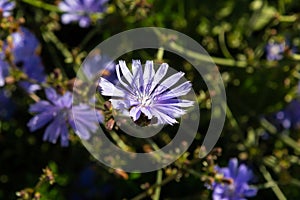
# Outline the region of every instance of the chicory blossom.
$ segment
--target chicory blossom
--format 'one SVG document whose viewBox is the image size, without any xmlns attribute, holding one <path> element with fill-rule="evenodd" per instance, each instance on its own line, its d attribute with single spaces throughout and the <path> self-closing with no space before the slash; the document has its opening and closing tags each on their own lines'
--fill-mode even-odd
<svg viewBox="0 0 300 200">
<path fill-rule="evenodd" d="M 92 80 L 96 78 L 99 78 L 99 76 L 103 77 L 107 80 L 115 84 L 118 79 L 117 78 L 115 66 L 115 64 L 108 56 L 99 54 L 100 53 L 95 53 L 91 55 L 89 55 L 89 56 L 84 62 L 82 66 L 82 70 L 87 79 Z"/>
<path fill-rule="evenodd" d="M 106 6 L 104 5 L 109 1 L 107 0 L 66 0 L 64 1 L 59 3 L 59 7 L 64 13 L 61 17 L 63 25 L 64 24 L 68 24 L 72 22 L 77 21 L 79 22 L 79 26 L 83 28 L 90 26 L 91 22 L 91 17 L 90 15 L 94 13 L 102 13 L 106 10 Z"/>
<path fill-rule="evenodd" d="M 272 61 L 281 60 L 283 58 L 283 54 L 285 50 L 286 45 L 285 44 L 284 42 L 279 43 L 275 42 L 269 42 L 266 47 L 266 54 L 267 60 Z"/>
<path fill-rule="evenodd" d="M 242 164 L 238 165 L 238 160 L 235 158 L 231 158 L 233 159 L 230 159 L 228 167 L 221 168 L 217 167 L 217 169 L 218 173 L 222 174 L 224 179 L 229 179 L 228 183 L 217 183 L 214 185 L 212 197 L 213 197 L 213 200 L 246 200 L 247 197 L 252 197 L 256 195 L 257 193 L 257 188 L 252 187 L 248 185 L 248 183 L 252 178 L 253 180 L 253 174 L 251 170 L 244 164 Z"/>
<path fill-rule="evenodd" d="M 4 57 L 3 53 L 0 53 L 0 87 L 5 85 L 5 78 L 8 74 L 8 65 L 6 61 L 4 61 Z"/>
<path fill-rule="evenodd" d="M 168 70 L 169 65 L 165 63 L 161 64 L 157 71 L 155 73 L 153 61 L 147 61 L 143 70 L 140 60 L 133 60 L 132 65 L 132 74 L 126 65 L 125 61 L 119 61 L 119 65 L 116 65 L 116 71 L 119 83 L 120 84 L 113 84 L 101 76 L 99 86 L 100 86 L 102 95 L 112 97 L 110 100 L 114 109 L 119 110 L 124 113 L 127 113 L 135 122 L 141 118 L 147 117 L 149 121 L 156 118 L 157 124 L 168 124 L 172 125 L 177 122 L 176 119 L 185 114 L 185 110 L 181 108 L 189 107 L 193 105 L 193 101 L 179 99 L 178 97 L 185 95 L 191 90 L 191 83 L 187 81 L 175 87 L 174 85 L 184 76 L 184 72 L 178 72 L 163 80 Z"/>
<path fill-rule="evenodd" d="M 0 0 L 0 12 L 2 12 L 2 16 L 5 17 L 7 17 L 11 15 L 11 11 L 13 10 L 15 6 L 15 2 L 14 2 L 7 0 Z"/>
<path fill-rule="evenodd" d="M 44 70 L 44 65 L 43 67 L 42 61 L 38 54 L 39 42 L 35 35 L 31 33 L 28 29 L 24 27 L 20 27 L 17 31 L 13 32 L 10 36 L 12 40 L 5 41 L 3 49 L 5 51 L 11 52 L 13 59 L 13 64 L 26 74 L 30 80 L 31 79 L 37 82 L 37 84 L 30 83 L 26 81 L 21 81 L 20 84 L 26 91 L 30 93 L 40 89 L 39 83 L 43 83 L 45 81 L 46 77 Z M 4 79 L 8 74 L 8 67 L 9 69 L 8 63 L 4 60 L 4 56 L 3 52 L 1 56 L 0 67 L 1 67 L 0 72 L 0 86 L 4 84 Z"/>
<path fill-rule="evenodd" d="M 47 88 L 45 91 L 48 101 L 42 100 L 30 106 L 29 111 L 37 114 L 28 122 L 28 126 L 32 132 L 43 127 L 43 126 L 47 125 L 43 138 L 44 141 L 48 141 L 55 144 L 60 136 L 61 146 L 68 146 L 69 141 L 68 138 L 68 124 L 74 129 L 75 133 L 79 135 L 80 138 L 84 139 L 88 139 L 91 133 L 96 131 L 98 127 L 97 125 L 98 121 L 92 120 L 94 119 L 92 110 L 88 105 L 84 104 L 80 104 L 72 107 L 72 93 L 67 91 L 64 95 L 60 95 L 52 88 Z M 75 124 L 73 116 L 76 112 L 76 116 L 80 116 Z"/>
<path fill-rule="evenodd" d="M 279 129 L 300 129 L 300 103 L 298 100 L 294 99 L 282 110 L 274 114 L 273 118 L 271 120 L 274 125 Z"/>
</svg>

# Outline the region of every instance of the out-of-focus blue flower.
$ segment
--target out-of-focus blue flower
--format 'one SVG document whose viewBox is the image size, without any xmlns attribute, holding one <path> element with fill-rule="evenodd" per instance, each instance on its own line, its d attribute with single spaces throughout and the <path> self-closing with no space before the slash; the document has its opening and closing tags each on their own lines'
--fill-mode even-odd
<svg viewBox="0 0 300 200">
<path fill-rule="evenodd" d="M 219 173 L 223 174 L 226 179 L 230 180 L 230 183 L 218 183 L 214 185 L 213 192 L 213 200 L 246 200 L 247 197 L 252 197 L 256 195 L 257 193 L 257 189 L 248 185 L 248 183 L 252 178 L 253 180 L 253 175 L 252 170 L 248 169 L 246 165 L 242 164 L 238 166 L 238 161 L 236 158 L 232 158 L 229 162 L 229 163 L 228 167 L 222 168 L 217 168 L 218 173 Z"/>
<path fill-rule="evenodd" d="M 158 124 L 169 124 L 171 125 L 178 122 L 174 119 L 186 114 L 182 108 L 193 106 L 193 101 L 179 99 L 178 97 L 185 95 L 190 91 L 192 84 L 187 81 L 176 87 L 173 86 L 182 78 L 184 74 L 183 72 L 179 72 L 163 80 L 162 80 L 166 74 L 168 69 L 168 64 L 163 63 L 155 73 L 153 61 L 147 61 L 144 68 L 144 72 L 140 60 L 133 60 L 132 67 L 132 74 L 129 70 L 126 65 L 125 61 L 119 61 L 119 63 L 116 67 L 117 76 L 118 76 L 119 85 L 114 84 L 101 77 L 99 85 L 101 89 L 101 94 L 105 96 L 111 96 L 110 101 L 115 109 L 123 111 L 129 111 L 129 116 L 132 117 L 133 121 L 137 121 L 142 114 L 149 119 L 156 118 Z M 120 76 L 122 72 L 123 77 Z"/>
<path fill-rule="evenodd" d="M 269 42 L 266 46 L 266 54 L 267 60 L 273 61 L 277 60 L 281 60 L 283 58 L 283 54 L 285 50 L 286 45 L 285 42 L 277 43 L 279 42 Z"/>
<path fill-rule="evenodd" d="M 47 88 L 45 91 L 48 101 L 44 100 L 38 102 L 30 106 L 29 111 L 33 113 L 38 113 L 27 124 L 30 129 L 30 131 L 34 131 L 48 124 L 43 137 L 43 141 L 48 141 L 55 144 L 60 136 L 61 146 L 67 146 L 69 142 L 68 137 L 68 123 L 82 139 L 88 139 L 91 133 L 96 131 L 98 127 L 96 122 L 94 121 L 92 116 L 93 112 L 88 105 L 84 104 L 77 105 L 72 107 L 72 93 L 67 92 L 63 95 L 59 95 L 53 88 Z M 73 117 L 74 113 L 75 114 L 80 117 L 75 124 Z"/>
<path fill-rule="evenodd" d="M 29 83 L 31 82 L 21 81 L 20 84 L 26 91 L 30 93 L 40 89 L 38 83 L 42 83 L 45 81 L 46 77 L 41 59 L 37 53 L 39 46 L 38 40 L 28 29 L 21 26 L 19 30 L 11 34 L 12 39 L 10 43 L 6 42 L 5 41 L 4 50 L 8 48 L 11 53 L 12 53 L 13 57 L 13 63 L 21 70 L 31 79 L 37 82 L 37 84 Z M 3 60 L 4 56 L 2 53 L 0 64 L 1 67 L 0 72 L 0 86 L 4 84 L 3 77 L 7 76 L 8 72 L 8 66 L 7 62 Z M 7 68 L 4 74 L 3 69 Z"/>
<path fill-rule="evenodd" d="M 72 22 L 77 21 L 79 22 L 79 26 L 84 28 L 90 26 L 91 22 L 91 19 L 90 14 L 97 13 L 101 13 L 105 11 L 106 7 L 105 4 L 109 1 L 107 0 L 66 0 L 64 1 L 59 3 L 59 7 L 64 13 L 61 18 L 62 19 L 62 23 L 67 24 L 71 23 Z"/>
<path fill-rule="evenodd" d="M 14 2 L 7 0 L 0 0 L 0 11 L 1 11 L 3 16 L 6 17 L 10 16 L 11 15 L 11 11 L 13 10 L 15 6 L 15 2 Z"/>
<path fill-rule="evenodd" d="M 118 80 L 116 73 L 115 64 L 108 56 L 94 53 L 94 54 L 89 56 L 85 61 L 83 64 L 82 69 L 86 77 L 90 80 L 92 80 L 94 78 L 104 77 L 105 79 L 113 83 L 116 83 Z"/>
<path fill-rule="evenodd" d="M 278 129 L 299 129 L 300 127 L 300 103 L 297 99 L 293 100 L 282 110 L 274 114 L 273 120 L 272 118 L 271 121 Z"/>
<path fill-rule="evenodd" d="M 0 87 L 5 85 L 5 78 L 8 74 L 8 66 L 7 62 L 4 61 L 4 57 L 3 53 L 0 53 Z"/>
<path fill-rule="evenodd" d="M 12 40 L 12 51 L 14 58 L 14 62 L 16 63 L 23 62 L 23 60 L 28 58 L 34 55 L 37 55 L 37 51 L 39 46 L 39 42 L 35 35 L 25 27 L 19 27 L 21 28 L 17 31 L 11 34 Z"/>
</svg>

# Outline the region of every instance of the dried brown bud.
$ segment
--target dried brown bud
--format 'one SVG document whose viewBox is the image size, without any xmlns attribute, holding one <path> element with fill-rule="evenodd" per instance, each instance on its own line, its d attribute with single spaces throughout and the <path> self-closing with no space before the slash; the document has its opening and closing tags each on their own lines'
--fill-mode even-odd
<svg viewBox="0 0 300 200">
<path fill-rule="evenodd" d="M 113 118 L 112 118 L 108 120 L 106 124 L 106 129 L 108 130 L 112 130 L 114 126 L 115 122 Z"/>
</svg>

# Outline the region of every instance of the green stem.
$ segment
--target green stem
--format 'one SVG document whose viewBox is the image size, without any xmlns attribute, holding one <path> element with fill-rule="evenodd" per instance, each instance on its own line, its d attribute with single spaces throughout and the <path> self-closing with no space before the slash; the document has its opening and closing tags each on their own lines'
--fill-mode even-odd
<svg viewBox="0 0 300 200">
<path fill-rule="evenodd" d="M 284 0 L 278 0 L 278 7 L 279 11 L 281 14 L 285 13 L 285 4 Z"/>
<path fill-rule="evenodd" d="M 237 121 L 233 115 L 228 105 L 226 107 L 226 115 L 229 121 L 230 125 L 238 131 L 242 133 L 242 131 Z"/>
<path fill-rule="evenodd" d="M 47 31 L 42 34 L 42 35 L 45 41 L 48 42 L 46 41 L 51 41 L 57 48 L 58 49 L 60 50 L 65 58 L 65 62 L 70 63 L 73 61 L 73 56 L 69 50 L 67 48 L 56 36 L 53 32 Z"/>
<path fill-rule="evenodd" d="M 158 50 L 156 58 L 158 61 L 162 61 L 163 59 L 164 52 L 164 48 L 162 47 L 161 46 Z"/>
<path fill-rule="evenodd" d="M 177 178 L 181 173 L 179 170 L 178 172 L 165 178 L 166 179 L 162 180 L 160 184 L 157 184 L 157 183 L 153 185 L 144 192 L 138 195 L 131 199 L 134 200 L 141 200 L 147 197 L 148 195 L 149 197 L 150 192 L 157 187 L 160 187 L 165 185 L 171 181 Z"/>
<path fill-rule="evenodd" d="M 225 38 L 225 31 L 223 30 L 221 30 L 219 34 L 219 37 L 218 37 L 220 45 L 221 50 L 225 57 L 232 59 L 232 57 L 226 45 Z"/>
<path fill-rule="evenodd" d="M 293 139 L 287 135 L 286 131 L 285 131 L 278 133 L 277 129 L 269 122 L 265 119 L 262 119 L 260 122 L 260 123 L 262 126 L 264 128 L 271 134 L 276 136 L 287 145 L 292 148 L 297 152 L 300 152 L 300 145 Z"/>
<path fill-rule="evenodd" d="M 293 53 L 291 56 L 293 60 L 299 61 L 300 59 L 300 54 Z"/>
<path fill-rule="evenodd" d="M 80 50 L 81 51 L 87 44 L 96 34 L 100 32 L 101 28 L 100 30 L 99 26 L 97 26 L 89 32 L 84 38 L 80 44 L 78 46 Z"/>
<path fill-rule="evenodd" d="M 208 62 L 212 62 L 212 61 L 216 64 L 222 65 L 225 66 L 240 67 L 242 68 L 247 66 L 247 62 L 245 61 L 237 61 L 233 59 L 229 59 L 216 57 L 204 55 L 194 51 L 189 50 L 179 45 L 174 42 L 170 42 L 169 45 L 170 47 L 179 53 L 183 54 L 191 58 L 193 58 L 197 60 Z"/>
<path fill-rule="evenodd" d="M 110 135 L 120 148 L 125 151 L 129 151 L 131 148 L 124 143 L 123 141 L 115 131 L 110 131 L 110 133 L 109 131 Z"/>
<path fill-rule="evenodd" d="M 158 185 L 155 190 L 154 197 L 153 195 L 153 200 L 159 200 L 160 198 L 161 188 L 162 178 L 163 172 L 161 169 L 157 171 L 156 184 Z"/>
<path fill-rule="evenodd" d="M 286 200 L 286 198 L 284 194 L 282 192 L 279 187 L 274 180 L 273 180 L 271 175 L 265 167 L 266 166 L 260 166 L 260 170 L 262 174 L 267 181 L 268 182 L 274 183 L 271 188 L 279 200 Z"/>
<path fill-rule="evenodd" d="M 23 2 L 33 6 L 39 8 L 50 11 L 55 12 L 61 12 L 57 6 L 53 5 L 37 0 L 22 0 Z"/>
</svg>

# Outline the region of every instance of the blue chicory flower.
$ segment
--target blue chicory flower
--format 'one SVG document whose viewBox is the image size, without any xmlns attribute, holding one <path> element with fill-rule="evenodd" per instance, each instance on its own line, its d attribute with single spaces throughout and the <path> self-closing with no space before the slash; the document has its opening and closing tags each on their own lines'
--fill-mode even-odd
<svg viewBox="0 0 300 200">
<path fill-rule="evenodd" d="M 118 79 L 117 78 L 115 66 L 117 66 L 115 64 L 108 56 L 99 54 L 100 53 L 95 53 L 91 55 L 90 54 L 84 62 L 82 66 L 82 70 L 84 74 L 88 80 L 92 80 L 96 78 L 99 78 L 99 76 L 103 77 L 107 80 L 113 83 L 116 83 Z"/>
<path fill-rule="evenodd" d="M 8 74 L 8 65 L 6 61 L 4 61 L 4 57 L 3 53 L 0 53 L 0 87 L 4 86 L 5 84 L 5 79 Z"/>
<path fill-rule="evenodd" d="M 300 127 L 300 102 L 296 99 L 294 99 L 283 109 L 276 113 L 274 115 L 271 120 L 271 121 L 279 130 L 282 129 L 299 129 Z"/>
<path fill-rule="evenodd" d="M 257 193 L 257 188 L 251 187 L 250 187 L 248 183 L 252 178 L 253 180 L 253 174 L 251 170 L 244 164 L 242 164 L 238 166 L 238 160 L 235 158 L 231 158 L 233 159 L 230 159 L 228 167 L 222 168 L 217 167 L 217 169 L 218 173 L 223 174 L 224 178 L 231 180 L 230 183 L 217 183 L 214 185 L 213 192 L 212 197 L 213 195 L 213 200 L 246 200 L 247 197 L 252 197 L 256 195 Z"/>
<path fill-rule="evenodd" d="M 11 15 L 11 13 L 15 6 L 15 2 L 14 2 L 7 0 L 0 0 L 0 11 L 2 12 L 2 16 L 5 17 L 7 17 Z"/>
<path fill-rule="evenodd" d="M 154 118 L 157 120 L 157 124 L 168 124 L 172 125 L 177 122 L 176 119 L 185 114 L 185 110 L 182 109 L 193 105 L 193 101 L 179 99 L 178 97 L 185 95 L 191 90 L 191 84 L 188 80 L 176 87 L 172 88 L 181 78 L 184 74 L 183 72 L 179 72 L 163 80 L 162 80 L 166 74 L 168 69 L 168 64 L 163 63 L 155 73 L 153 61 L 147 61 L 144 68 L 144 72 L 140 60 L 133 60 L 132 65 L 132 74 L 129 70 L 126 65 L 125 61 L 119 61 L 119 63 L 116 67 L 116 71 L 118 78 L 119 84 L 113 84 L 101 76 L 99 85 L 101 89 L 101 94 L 105 96 L 112 96 L 110 100 L 114 109 L 124 112 L 129 112 L 128 115 L 132 117 L 133 121 L 137 121 L 142 115 L 146 116 L 150 120 Z M 122 72 L 123 77 L 120 76 Z M 122 80 L 124 76 L 125 80 Z"/>
<path fill-rule="evenodd" d="M 37 55 L 38 48 L 39 46 L 39 42 L 35 35 L 29 30 L 28 29 L 24 27 L 20 27 L 20 28 L 18 31 L 14 32 L 11 34 L 12 40 L 12 51 L 14 58 L 14 62 L 16 63 L 23 62 L 23 60 L 34 55 Z"/>
<path fill-rule="evenodd" d="M 44 70 L 44 65 L 43 67 L 42 61 L 37 52 L 39 47 L 39 42 L 35 35 L 31 33 L 28 29 L 24 27 L 20 27 L 18 31 L 15 32 L 10 35 L 12 39 L 10 44 L 6 40 L 3 50 L 9 49 L 13 56 L 13 61 L 14 65 L 24 72 L 29 78 L 37 82 L 37 84 L 30 83 L 25 81 L 21 81 L 20 84 L 26 91 L 30 93 L 40 89 L 38 83 L 42 83 L 45 81 L 46 77 Z M 4 61 L 4 57 L 3 52 L 1 56 L 0 67 L 1 67 L 0 72 L 0 86 L 4 84 L 4 79 L 8 74 L 8 62 Z"/>
<path fill-rule="evenodd" d="M 82 139 L 88 139 L 91 132 L 95 132 L 98 128 L 97 123 L 92 115 L 92 110 L 88 105 L 84 104 L 77 105 L 72 107 L 72 93 L 67 91 L 64 95 L 60 95 L 52 88 L 47 88 L 45 91 L 48 101 L 42 100 L 30 106 L 29 111 L 33 113 L 38 113 L 27 124 L 31 132 L 41 128 L 47 124 L 48 124 L 43 137 L 43 141 L 48 141 L 55 144 L 60 136 L 61 146 L 68 146 L 69 141 L 68 138 L 68 123 Z M 75 114 L 80 117 L 75 124 L 73 117 L 74 113 Z"/>
<path fill-rule="evenodd" d="M 79 26 L 83 28 L 90 26 L 91 22 L 91 19 L 90 14 L 97 13 L 102 13 L 106 10 L 106 6 L 104 5 L 109 1 L 107 0 L 66 0 L 64 1 L 59 3 L 59 8 L 64 12 L 66 12 L 61 16 L 62 22 L 62 23 L 67 24 L 71 23 L 72 22 L 77 21 L 79 22 Z"/>
<path fill-rule="evenodd" d="M 277 42 L 269 42 L 266 46 L 266 54 L 267 60 L 271 61 L 280 60 L 283 58 L 283 54 L 285 50 L 286 45 L 285 44 L 284 42 L 279 43 Z"/>
</svg>

